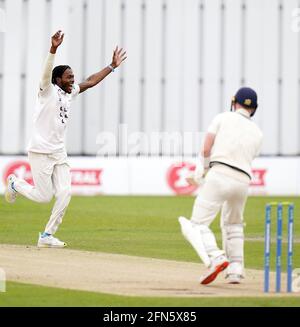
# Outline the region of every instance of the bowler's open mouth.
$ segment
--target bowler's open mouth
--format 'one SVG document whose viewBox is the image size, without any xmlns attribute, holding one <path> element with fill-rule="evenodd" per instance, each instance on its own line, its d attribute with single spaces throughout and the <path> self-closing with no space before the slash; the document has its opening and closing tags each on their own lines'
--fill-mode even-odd
<svg viewBox="0 0 300 327">
<path fill-rule="evenodd" d="M 68 84 L 67 87 L 67 92 L 70 93 L 72 92 L 73 86 L 73 82 L 72 84 Z"/>
</svg>

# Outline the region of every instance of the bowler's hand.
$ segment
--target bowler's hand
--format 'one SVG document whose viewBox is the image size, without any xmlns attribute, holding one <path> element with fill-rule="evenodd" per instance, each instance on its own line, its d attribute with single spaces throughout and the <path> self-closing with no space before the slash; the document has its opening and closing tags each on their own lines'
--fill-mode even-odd
<svg viewBox="0 0 300 327">
<path fill-rule="evenodd" d="M 51 47 L 50 52 L 52 53 L 56 53 L 57 48 L 62 44 L 64 37 L 64 32 L 63 34 L 61 30 L 59 30 L 52 36 L 51 41 Z"/>
<path fill-rule="evenodd" d="M 126 52 L 127 51 L 123 51 L 123 48 L 119 49 L 118 46 L 117 46 L 113 53 L 113 56 L 111 66 L 115 68 L 117 68 L 123 61 L 127 59 Z"/>
</svg>

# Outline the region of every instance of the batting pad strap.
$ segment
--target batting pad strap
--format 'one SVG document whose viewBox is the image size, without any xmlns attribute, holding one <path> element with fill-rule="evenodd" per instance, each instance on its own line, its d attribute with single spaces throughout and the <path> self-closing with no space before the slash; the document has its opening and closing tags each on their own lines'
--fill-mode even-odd
<svg viewBox="0 0 300 327">
<path fill-rule="evenodd" d="M 244 225 L 243 223 L 241 224 L 225 224 L 224 227 L 225 228 L 227 232 L 228 238 L 236 238 L 243 237 L 244 235 Z"/>
</svg>

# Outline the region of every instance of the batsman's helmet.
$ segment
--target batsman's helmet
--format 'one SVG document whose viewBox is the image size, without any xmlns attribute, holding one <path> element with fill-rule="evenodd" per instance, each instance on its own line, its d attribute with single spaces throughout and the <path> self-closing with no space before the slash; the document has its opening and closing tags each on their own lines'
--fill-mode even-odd
<svg viewBox="0 0 300 327">
<path fill-rule="evenodd" d="M 240 104 L 243 107 L 247 109 L 254 109 L 253 113 L 252 111 L 251 117 L 254 115 L 258 106 L 257 99 L 257 93 L 252 89 L 247 87 L 243 87 L 241 88 L 240 88 L 232 99 L 232 103 L 231 108 L 232 110 L 233 105 L 236 103 Z"/>
</svg>

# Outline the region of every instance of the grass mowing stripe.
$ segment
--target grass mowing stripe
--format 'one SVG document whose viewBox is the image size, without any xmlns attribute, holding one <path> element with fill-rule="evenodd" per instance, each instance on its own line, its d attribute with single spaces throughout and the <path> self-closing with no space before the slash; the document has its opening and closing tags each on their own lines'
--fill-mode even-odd
<svg viewBox="0 0 300 327">
<path fill-rule="evenodd" d="M 67 242 L 70 248 L 85 250 L 107 252 L 193 262 L 199 262 L 198 257 L 190 246 L 182 237 L 177 219 L 181 215 L 190 216 L 194 199 L 190 197 L 125 197 L 100 196 L 96 197 L 73 197 L 64 221 L 57 234 L 58 237 Z M 17 244 L 36 244 L 39 231 L 43 231 L 53 204 L 45 205 L 34 203 L 20 197 L 14 205 L 9 205 L 2 200 L 0 215 L 1 226 L 0 237 L 2 243 Z M 266 202 L 273 201 L 293 201 L 295 205 L 295 238 L 299 237 L 300 231 L 300 221 L 297 217 L 300 206 L 300 198 L 296 197 L 269 198 L 263 197 L 249 197 L 245 212 L 245 236 L 258 237 L 257 241 L 245 241 L 245 259 L 247 268 L 263 269 L 263 243 L 259 240 L 263 239 L 264 231 L 264 207 Z M 300 267 L 300 243 L 295 243 L 294 267 Z M 212 230 L 216 232 L 216 236 L 221 246 L 221 236 L 218 217 L 212 226 Z M 286 233 L 286 225 L 284 221 L 284 236 Z M 273 228 L 273 238 L 275 232 Z"/>
<path fill-rule="evenodd" d="M 7 293 L 0 293 L 0 307 L 21 306 L 33 307 L 72 306 L 84 307 L 87 306 L 107 307 L 111 306 L 132 307 L 142 306 L 153 307 L 171 307 L 175 306 L 182 307 L 208 307 L 212 306 L 221 307 L 237 307 L 251 306 L 273 307 L 274 306 L 283 307 L 289 306 L 300 307 L 300 298 L 290 297 L 281 298 L 277 297 L 249 298 L 171 298 L 149 297 L 129 297 L 98 293 L 62 289 L 12 282 L 7 282 Z"/>
</svg>

